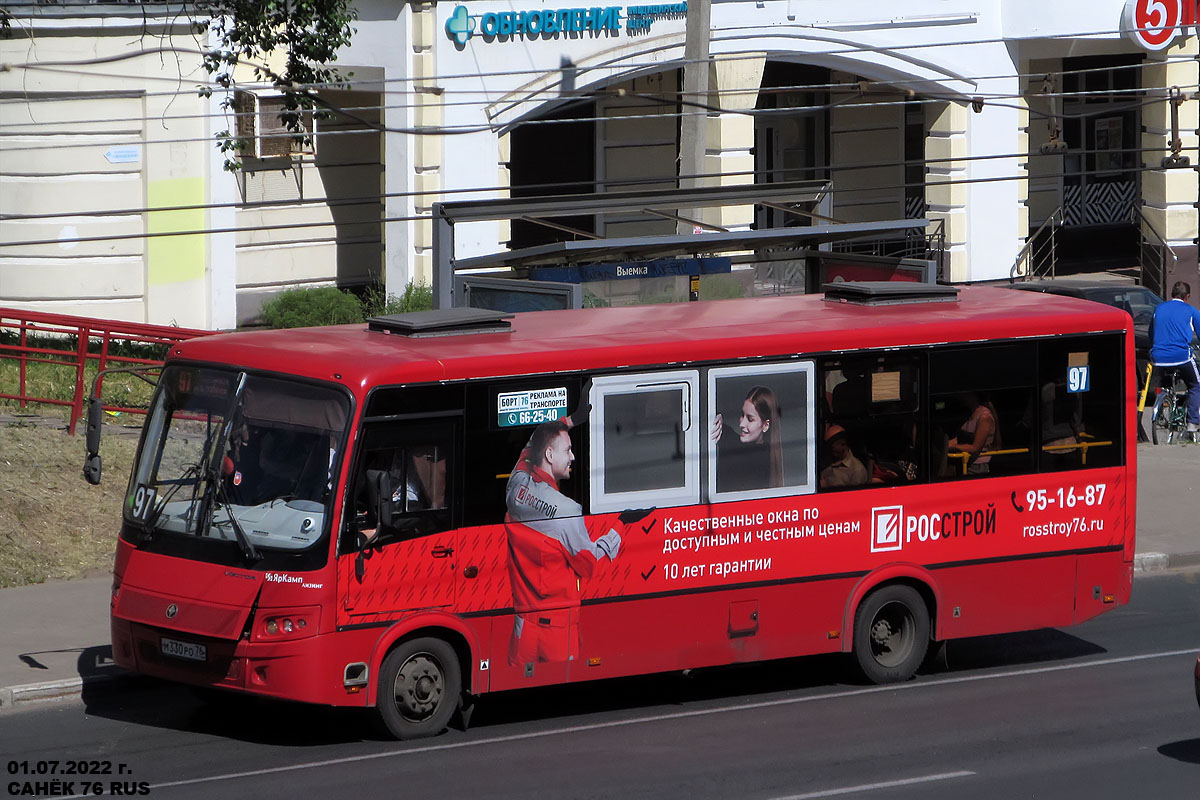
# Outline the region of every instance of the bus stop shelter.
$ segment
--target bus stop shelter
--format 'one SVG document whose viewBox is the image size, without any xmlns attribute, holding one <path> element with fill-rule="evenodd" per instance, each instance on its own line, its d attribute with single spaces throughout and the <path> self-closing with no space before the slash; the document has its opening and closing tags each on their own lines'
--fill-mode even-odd
<svg viewBox="0 0 1200 800">
<path fill-rule="evenodd" d="M 773 184 L 635 191 L 442 203 L 434 205 L 434 269 L 433 284 L 435 308 L 466 305 L 463 287 L 474 281 L 526 279 L 550 268 L 619 265 L 636 277 L 635 265 L 658 262 L 660 268 L 692 277 L 692 300 L 696 295 L 696 281 L 704 272 L 722 272 L 722 265 L 710 257 L 735 253 L 740 266 L 771 262 L 796 263 L 798 259 L 839 264 L 843 279 L 879 279 L 888 267 L 903 267 L 901 279 L 934 282 L 941 253 L 940 230 L 929 236 L 927 218 L 855 223 L 839 222 L 827 217 L 828 184 L 822 180 Z M 455 256 L 455 225 L 463 223 L 517 219 L 546 225 L 576 238 L 460 259 Z M 694 233 L 607 238 L 556 223 L 555 218 L 588 214 L 632 214 L 672 219 L 693 226 Z M 679 214 L 678 209 L 702 210 L 736 205 L 753 205 L 783 210 L 804 224 L 755 230 L 730 230 Z M 834 244 L 865 243 L 899 239 L 912 243 L 911 257 L 833 253 Z M 837 277 L 828 268 L 805 278 L 814 285 Z M 546 281 L 525 281 L 529 291 L 547 291 Z M 519 292 L 522 281 L 513 281 L 512 289 Z"/>
</svg>

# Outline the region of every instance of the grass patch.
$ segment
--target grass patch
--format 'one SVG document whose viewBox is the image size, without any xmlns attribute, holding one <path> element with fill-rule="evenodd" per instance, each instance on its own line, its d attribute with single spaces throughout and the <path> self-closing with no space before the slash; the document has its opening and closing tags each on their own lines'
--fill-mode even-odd
<svg viewBox="0 0 1200 800">
<path fill-rule="evenodd" d="M 24 395 L 70 401 L 75 396 L 76 366 L 35 362 L 27 364 Z M 154 387 L 126 372 L 106 375 L 101 388 L 101 395 L 106 405 L 130 408 L 148 408 Z M 0 357 L 0 392 L 7 394 L 20 394 L 20 375 L 18 359 Z M 29 402 L 24 409 L 30 412 L 66 419 L 69 412 L 69 406 Z M 89 361 L 84 370 L 84 387 L 86 396 L 98 371 L 98 363 Z M 20 407 L 18 399 L 0 398 L 0 408 L 15 409 Z M 116 362 L 111 366 L 122 366 Z"/>
<path fill-rule="evenodd" d="M 87 485 L 81 474 L 84 452 L 82 431 L 72 438 L 59 428 L 25 422 L 0 422 L 0 588 L 104 574 L 111 570 L 124 495 L 136 447 L 136 437 L 130 434 L 106 435 L 103 440 L 104 478 L 100 486 Z"/>
</svg>

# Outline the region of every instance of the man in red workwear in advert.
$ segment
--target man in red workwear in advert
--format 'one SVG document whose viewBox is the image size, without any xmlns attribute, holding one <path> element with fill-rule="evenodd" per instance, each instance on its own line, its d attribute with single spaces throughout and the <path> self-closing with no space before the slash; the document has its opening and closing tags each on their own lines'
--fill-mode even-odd
<svg viewBox="0 0 1200 800">
<path fill-rule="evenodd" d="M 505 521 L 509 551 L 509 568 L 516 616 L 509 651 L 509 662 L 514 665 L 576 660 L 579 649 L 578 618 L 582 581 L 591 576 L 600 558 L 616 559 L 623 537 L 611 527 L 594 539 L 586 526 L 582 506 L 559 491 L 559 481 L 569 478 L 574 458 L 569 429 L 587 417 L 587 405 L 564 420 L 544 423 L 535 428 L 511 473 L 506 490 L 507 513 Z"/>
</svg>

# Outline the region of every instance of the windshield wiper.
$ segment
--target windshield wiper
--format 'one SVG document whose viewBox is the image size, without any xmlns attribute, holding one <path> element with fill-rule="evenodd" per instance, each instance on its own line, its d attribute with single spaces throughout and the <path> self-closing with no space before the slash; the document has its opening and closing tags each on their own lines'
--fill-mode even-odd
<svg viewBox="0 0 1200 800">
<path fill-rule="evenodd" d="M 150 514 L 143 520 L 134 519 L 139 525 L 144 543 L 151 540 L 167 505 L 182 486 L 186 483 L 189 478 L 199 478 L 201 471 L 200 464 L 191 464 L 184 470 L 171 488 L 158 502 Z M 195 505 L 195 493 L 193 488 L 193 496 L 192 505 Z"/>
<path fill-rule="evenodd" d="M 205 483 L 201 514 L 198 522 L 202 523 L 199 527 L 206 530 L 214 524 L 213 496 L 217 499 L 227 513 L 239 547 L 248 561 L 257 561 L 260 557 L 257 550 L 247 536 L 236 517 L 231 503 L 225 491 L 221 474 L 222 455 L 241 402 L 247 379 L 246 372 L 240 372 L 238 378 L 237 385 L 224 415 L 222 424 L 207 439 L 203 456 Z"/>
<path fill-rule="evenodd" d="M 260 556 L 254 545 L 249 539 L 237 518 L 234 512 L 233 506 L 226 493 L 220 476 L 211 470 L 208 474 L 206 494 L 210 492 L 214 493 L 227 515 L 239 547 L 248 562 L 253 562 L 259 560 Z"/>
</svg>

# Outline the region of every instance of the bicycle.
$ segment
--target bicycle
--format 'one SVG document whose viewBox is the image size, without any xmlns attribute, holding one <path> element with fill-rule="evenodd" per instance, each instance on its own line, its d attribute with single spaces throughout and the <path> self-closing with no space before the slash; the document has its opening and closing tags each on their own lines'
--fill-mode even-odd
<svg viewBox="0 0 1200 800">
<path fill-rule="evenodd" d="M 1186 432 L 1186 393 L 1178 390 L 1176 384 L 1178 370 L 1172 369 L 1165 374 L 1170 383 L 1171 389 L 1164 388 L 1160 390 L 1152 411 L 1151 432 L 1153 444 L 1170 444 L 1176 441 L 1182 441 Z"/>
<path fill-rule="evenodd" d="M 1187 388 L 1180 379 L 1180 366 L 1164 367 L 1162 386 L 1153 405 L 1151 420 L 1151 434 L 1154 445 L 1188 441 L 1186 413 L 1187 409 Z M 1193 435 L 1190 440 L 1195 441 L 1197 437 Z"/>
</svg>

